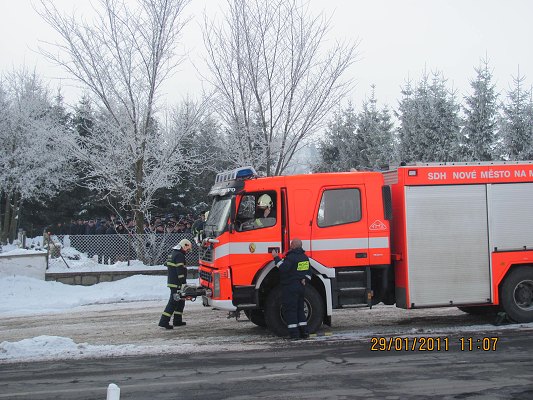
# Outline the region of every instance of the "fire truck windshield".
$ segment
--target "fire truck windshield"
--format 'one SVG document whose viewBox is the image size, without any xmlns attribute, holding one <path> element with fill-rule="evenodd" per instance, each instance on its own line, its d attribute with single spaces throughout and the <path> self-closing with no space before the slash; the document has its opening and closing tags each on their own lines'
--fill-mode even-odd
<svg viewBox="0 0 533 400">
<path fill-rule="evenodd" d="M 204 232 L 209 237 L 216 237 L 220 235 L 226 228 L 230 214 L 231 202 L 231 196 L 223 197 L 219 197 L 215 197 L 210 211 L 209 212 L 208 217 L 205 223 Z"/>
</svg>

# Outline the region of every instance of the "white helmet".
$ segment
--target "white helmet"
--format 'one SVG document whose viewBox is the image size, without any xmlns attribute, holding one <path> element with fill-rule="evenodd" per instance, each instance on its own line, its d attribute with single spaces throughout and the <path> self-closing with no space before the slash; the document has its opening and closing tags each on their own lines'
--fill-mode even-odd
<svg viewBox="0 0 533 400">
<path fill-rule="evenodd" d="M 179 246 L 182 248 L 184 248 L 186 246 L 190 247 L 192 246 L 191 242 L 187 239 L 183 239 L 179 242 Z"/>
<path fill-rule="evenodd" d="M 204 215 L 205 219 L 206 220 L 207 220 L 209 215 L 209 211 L 206 211 Z"/>
<path fill-rule="evenodd" d="M 268 194 L 264 194 L 260 196 L 257 203 L 258 207 L 265 208 L 272 208 L 273 204 L 273 203 L 270 196 Z"/>
</svg>

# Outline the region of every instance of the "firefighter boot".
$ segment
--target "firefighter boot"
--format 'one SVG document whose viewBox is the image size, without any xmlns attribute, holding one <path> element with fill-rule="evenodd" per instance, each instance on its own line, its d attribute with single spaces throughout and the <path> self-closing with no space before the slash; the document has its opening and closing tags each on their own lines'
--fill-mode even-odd
<svg viewBox="0 0 533 400">
<path fill-rule="evenodd" d="M 298 328 L 290 328 L 288 329 L 289 333 L 289 340 L 299 340 L 300 338 L 300 334 Z"/>
<path fill-rule="evenodd" d="M 182 315 L 180 315 L 174 314 L 173 322 L 173 326 L 182 326 L 186 325 L 186 322 L 182 321 Z"/>
<path fill-rule="evenodd" d="M 300 338 L 304 339 L 308 339 L 310 335 L 309 335 L 306 324 L 303 326 L 299 326 L 299 330 Z"/>
<path fill-rule="evenodd" d="M 170 320 L 170 316 L 165 313 L 163 313 L 160 320 L 158 326 L 167 329 L 173 329 L 173 326 L 169 324 Z"/>
</svg>

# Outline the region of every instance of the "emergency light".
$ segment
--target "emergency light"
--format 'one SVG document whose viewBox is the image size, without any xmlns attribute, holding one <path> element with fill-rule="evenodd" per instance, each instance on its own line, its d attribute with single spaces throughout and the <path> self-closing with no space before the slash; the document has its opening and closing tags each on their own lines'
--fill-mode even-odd
<svg viewBox="0 0 533 400">
<path fill-rule="evenodd" d="M 225 182 L 235 180 L 242 180 L 257 177 L 258 175 L 254 168 L 252 166 L 243 167 L 237 168 L 233 170 L 222 172 L 217 174 L 216 178 L 215 183 Z"/>
</svg>

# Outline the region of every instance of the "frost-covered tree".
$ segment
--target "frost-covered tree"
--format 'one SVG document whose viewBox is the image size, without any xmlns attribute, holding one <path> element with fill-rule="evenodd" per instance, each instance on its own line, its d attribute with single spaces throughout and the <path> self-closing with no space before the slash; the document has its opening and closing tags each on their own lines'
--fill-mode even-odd
<svg viewBox="0 0 533 400">
<path fill-rule="evenodd" d="M 402 88 L 402 96 L 397 114 L 401 126 L 398 128 L 400 159 L 406 162 L 414 162 L 455 161 L 459 156 L 459 138 L 460 130 L 459 105 L 453 92 L 448 90 L 446 86 L 446 80 L 440 73 L 434 72 L 431 77 L 425 72 L 419 83 L 413 88 L 410 81 Z"/>
<path fill-rule="evenodd" d="M 356 132 L 357 128 L 357 116 L 353 106 L 349 105 L 346 109 L 336 112 L 333 117 L 328 123 L 323 139 L 319 143 L 319 148 L 320 162 L 312 168 L 316 172 L 324 172 L 345 171 L 359 167 L 362 162 L 360 158 L 360 146 L 359 139 Z"/>
<path fill-rule="evenodd" d="M 238 165 L 250 164 L 270 175 L 280 175 L 285 171 L 294 155 L 302 146 L 310 135 L 316 132 L 330 111 L 339 104 L 340 100 L 351 87 L 351 81 L 342 79 L 345 72 L 356 59 L 356 45 L 351 43 L 335 43 L 329 50 L 324 47 L 330 21 L 321 16 L 311 16 L 308 3 L 297 0 L 228 0 L 228 9 L 222 24 L 206 18 L 204 26 L 204 41 L 207 51 L 206 61 L 209 68 L 209 74 L 206 78 L 214 87 L 217 109 L 227 131 L 227 153 L 231 162 Z"/>
<path fill-rule="evenodd" d="M 22 69 L 6 75 L 4 89 L 0 91 L 0 114 L 0 185 L 3 203 L 3 218 L 1 242 L 14 239 L 21 207 L 24 201 L 33 200 L 47 200 L 71 182 L 72 175 L 68 155 L 64 150 L 63 142 L 66 130 L 65 123 L 65 115 L 61 112 L 62 106 L 60 99 L 54 103 L 51 98 L 48 90 L 36 73 Z"/>
<path fill-rule="evenodd" d="M 533 160 L 533 108 L 532 95 L 531 91 L 524 87 L 525 77 L 519 74 L 513 78 L 514 86 L 507 92 L 507 102 L 502 105 L 503 113 L 500 123 L 500 131 L 503 141 L 501 152 L 504 159 L 513 160 Z"/>
<path fill-rule="evenodd" d="M 462 154 L 464 159 L 468 161 L 486 161 L 493 160 L 496 143 L 498 112 L 498 94 L 492 79 L 492 72 L 487 59 L 482 59 L 480 64 L 475 70 L 477 74 L 476 78 L 470 82 L 472 93 L 464 98 L 465 104 L 463 107 L 465 117 L 463 129 L 463 141 Z"/>
<path fill-rule="evenodd" d="M 181 60 L 177 51 L 181 31 L 187 21 L 183 16 L 184 8 L 190 0 L 97 0 L 94 10 L 95 18 L 91 20 L 61 14 L 50 0 L 41 0 L 40 14 L 61 36 L 62 41 L 54 46 L 58 53 L 47 50 L 41 50 L 45 55 L 62 66 L 92 94 L 98 117 L 89 135 L 77 135 L 70 142 L 76 155 L 83 164 L 88 166 L 86 183 L 89 188 L 100 191 L 105 197 L 116 197 L 124 211 L 133 212 L 138 233 L 142 231 L 143 221 L 153 204 L 153 197 L 157 190 L 179 183 L 181 173 L 195 167 L 194 163 L 197 159 L 189 160 L 180 140 L 188 134 L 198 120 L 200 108 L 190 103 L 184 104 L 175 112 L 184 119 L 177 123 L 160 126 L 157 122 L 158 103 L 161 85 Z"/>
<path fill-rule="evenodd" d="M 370 169 L 374 170 L 385 169 L 394 160 L 393 131 L 393 124 L 390 113 L 387 107 L 379 110 L 375 96 L 375 88 L 373 85 L 370 99 L 363 102 L 362 110 L 357 114 L 351 105 L 344 110 L 335 114 L 334 118 L 329 123 L 324 138 L 321 142 L 319 148 L 321 159 L 320 163 L 314 167 L 314 171 L 347 171 L 351 169 Z"/>
<path fill-rule="evenodd" d="M 395 159 L 393 141 L 393 131 L 394 125 L 391 119 L 390 111 L 385 106 L 381 111 L 377 107 L 377 101 L 375 95 L 375 86 L 372 85 L 371 98 L 363 102 L 362 110 L 359 114 L 357 124 L 357 134 L 359 138 L 360 148 L 360 168 L 367 168 L 375 170 L 383 169 L 387 169 L 390 163 Z"/>
<path fill-rule="evenodd" d="M 164 191 L 159 198 L 156 207 L 164 213 L 173 213 L 177 208 L 196 215 L 201 212 L 205 212 L 210 204 L 208 193 L 214 182 L 217 173 L 226 170 L 230 168 L 224 156 L 220 123 L 214 117 L 207 117 L 201 121 L 196 131 L 188 138 L 184 141 L 189 152 L 200 155 L 205 161 L 206 168 L 196 171 L 193 170 L 184 174 L 181 182 L 176 186 Z"/>
</svg>

